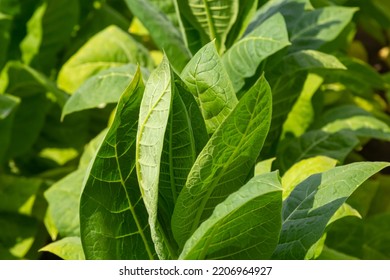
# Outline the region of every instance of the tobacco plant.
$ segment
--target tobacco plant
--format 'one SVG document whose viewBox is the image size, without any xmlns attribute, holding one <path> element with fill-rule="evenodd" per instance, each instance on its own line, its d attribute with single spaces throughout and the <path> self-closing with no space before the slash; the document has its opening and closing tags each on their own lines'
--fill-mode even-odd
<svg viewBox="0 0 390 280">
<path fill-rule="evenodd" d="M 3 258 L 27 257 L 38 249 L 69 259 L 244 259 L 390 258 L 385 235 L 389 231 L 388 176 L 378 173 L 389 165 L 390 156 L 365 161 L 365 147 L 374 141 L 386 145 L 390 139 L 390 120 L 385 108 L 388 104 L 383 93 L 388 89 L 388 80 L 363 61 L 353 57 L 358 10 L 352 1 L 342 1 L 345 6 L 337 6 L 329 1 L 289 0 L 170 1 L 136 0 L 114 1 L 58 1 L 46 0 L 39 3 L 28 21 L 25 38 L 3 36 L 0 51 L 0 68 L 7 59 L 20 57 L 20 61 L 7 61 L 1 75 L 0 161 L 4 163 L 0 177 L 3 193 L 0 220 L 10 232 L 0 236 L 0 248 L 6 249 Z M 16 22 L 23 22 L 30 4 L 8 1 L 0 12 L 15 12 L 15 18 L 0 15 L 0 34 L 11 34 Z M 46 242 L 32 236 L 42 236 L 43 224 L 53 242 Z M 21 245 L 12 239 L 13 231 L 23 232 Z M 21 55 L 13 51 L 11 46 L 20 44 Z M 64 31 L 59 35 L 54 30 L 57 25 Z M 29 190 L 19 189 L 24 183 Z M 66 22 L 59 20 L 68 14 Z"/>
</svg>

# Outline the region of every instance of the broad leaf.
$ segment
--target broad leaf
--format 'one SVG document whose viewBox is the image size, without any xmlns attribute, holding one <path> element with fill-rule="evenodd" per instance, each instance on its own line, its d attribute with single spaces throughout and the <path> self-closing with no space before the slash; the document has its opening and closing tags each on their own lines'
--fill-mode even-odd
<svg viewBox="0 0 390 280">
<path fill-rule="evenodd" d="M 80 237 L 67 237 L 57 241 L 51 243 L 40 249 L 40 251 L 43 251 L 50 252 L 56 255 L 65 260 L 84 260 L 85 258 L 83 251 L 81 242 Z"/>
<path fill-rule="evenodd" d="M 285 22 L 281 14 L 277 14 L 272 17 L 263 23 L 232 46 L 222 57 L 223 63 L 229 75 L 236 92 L 242 88 L 245 83 L 245 79 L 253 76 L 261 62 L 268 57 L 290 44 L 288 40 L 288 36 Z"/>
<path fill-rule="evenodd" d="M 167 241 L 164 239 L 164 235 L 157 219 L 158 207 L 159 187 L 160 165 L 165 133 L 169 117 L 174 88 L 173 75 L 167 58 L 165 56 L 163 61 L 156 70 L 152 72 L 145 88 L 145 92 L 140 106 L 139 121 L 136 144 L 136 167 L 138 180 L 142 195 L 149 218 L 149 224 L 156 251 L 160 259 L 166 259 L 172 254 L 166 246 Z"/>
<path fill-rule="evenodd" d="M 283 199 L 287 198 L 296 186 L 310 176 L 314 174 L 323 172 L 331 169 L 336 166 L 337 160 L 324 156 L 316 156 L 308 159 L 304 159 L 296 163 L 288 169 L 285 173 L 282 178 L 283 195 Z"/>
<path fill-rule="evenodd" d="M 146 49 L 126 32 L 115 26 L 111 26 L 106 28 L 94 36 L 82 47 L 64 64 L 59 73 L 57 82 L 59 87 L 72 94 L 85 80 L 101 71 L 112 67 L 116 67 L 131 63 L 140 65 L 146 67 L 152 67 L 152 62 Z"/>
<path fill-rule="evenodd" d="M 25 38 L 21 43 L 20 47 L 22 51 L 22 58 L 25 63 L 49 75 L 51 69 L 57 65 L 58 61 L 58 54 L 69 40 L 73 30 L 78 23 L 79 15 L 79 0 L 43 0 L 27 24 L 27 34 Z"/>
<path fill-rule="evenodd" d="M 154 41 L 161 50 L 164 50 L 167 56 L 171 61 L 174 68 L 177 72 L 181 72 L 185 65 L 190 60 L 191 54 L 185 46 L 183 39 L 179 31 L 169 20 L 169 19 L 147 0 L 125 0 L 126 3 L 133 14 L 133 15 L 137 17 L 149 31 Z"/>
<path fill-rule="evenodd" d="M 354 8 L 331 6 L 303 13 L 298 19 L 291 32 L 290 39 L 292 43 L 292 47 L 290 48 L 290 52 L 305 49 L 317 49 L 327 42 L 334 40 L 348 24 L 351 20 L 353 15 L 358 9 Z"/>
<path fill-rule="evenodd" d="M 293 139 L 286 145 L 285 145 L 278 151 L 277 164 L 280 168 L 281 172 L 283 173 L 295 163 L 308 158 L 321 155 L 336 159 L 342 163 L 346 156 L 358 145 L 359 141 L 351 132 L 343 131 L 331 134 L 318 130 L 313 130 L 302 135 L 301 137 Z"/>
<path fill-rule="evenodd" d="M 138 124 L 139 109 L 144 88 L 139 70 L 119 102 L 113 123 L 100 147 L 95 159 L 88 172 L 80 203 L 80 226 L 81 238 L 86 259 L 155 259 L 154 245 L 151 238 L 146 211 L 136 178 L 135 165 L 135 142 Z"/>
<path fill-rule="evenodd" d="M 283 224 L 279 244 L 274 253 L 273 258 L 278 259 L 303 259 L 311 246 L 320 239 L 329 221 L 333 215 L 352 193 L 368 178 L 382 169 L 390 165 L 389 163 L 375 162 L 360 162 L 334 168 L 321 174 L 314 174 L 297 186 L 291 194 L 285 201 L 283 207 Z"/>
<path fill-rule="evenodd" d="M 282 206 L 281 197 L 281 188 L 277 173 L 273 172 L 257 176 L 252 179 L 237 191 L 228 196 L 225 200 L 216 206 L 212 214 L 207 220 L 203 222 L 186 243 L 182 252 L 179 258 L 186 259 L 268 259 L 272 254 L 277 244 L 281 227 L 281 210 Z"/>
<path fill-rule="evenodd" d="M 261 149 L 270 125 L 271 109 L 271 92 L 269 86 L 264 77 L 261 77 L 251 89 L 246 93 L 232 112 L 215 132 L 196 160 L 188 176 L 186 184 L 179 196 L 175 207 L 172 219 L 172 229 L 179 246 L 183 246 L 186 241 L 199 226 L 205 220 L 210 216 L 214 207 L 225 199 L 228 195 L 237 190 L 243 185 Z"/>
<path fill-rule="evenodd" d="M 291 74 L 298 71 L 307 70 L 311 70 L 311 71 L 319 69 L 334 69 L 345 70 L 347 69 L 335 56 L 313 50 L 301 50 L 288 55 L 283 59 L 282 64 L 283 62 L 282 68 L 284 73 L 288 73 Z"/>
<path fill-rule="evenodd" d="M 181 73 L 181 77 L 197 101 L 202 113 L 209 134 L 213 133 L 220 125 L 234 108 L 238 102 L 232 84 L 215 48 L 214 41 L 205 46 L 194 56 Z"/>
<path fill-rule="evenodd" d="M 306 81 L 307 73 L 303 72 L 298 75 L 289 76 L 291 75 L 285 75 L 279 78 L 272 88 L 273 97 L 272 112 L 272 118 L 270 130 L 267 136 L 261 156 L 262 159 L 266 159 L 275 156 L 280 136 L 282 132 L 283 125 L 287 118 L 294 104 L 303 90 Z"/>
<path fill-rule="evenodd" d="M 129 83 L 133 78 L 137 68 L 136 64 L 129 64 L 112 68 L 102 71 L 85 81 L 68 100 L 63 109 L 62 114 L 62 119 L 67 115 L 78 111 L 105 106 L 108 103 L 115 103 L 117 102 Z M 142 69 L 143 77 L 147 80 L 149 74 L 146 69 Z"/>
<path fill-rule="evenodd" d="M 159 215 L 162 219 L 162 225 L 170 240 L 170 244 L 175 244 L 171 231 L 171 218 L 178 195 L 184 186 L 189 172 L 197 156 L 197 150 L 195 140 L 195 133 L 201 133 L 193 131 L 196 129 L 192 125 L 189 113 L 181 96 L 177 90 L 173 91 L 172 103 L 164 139 L 164 143 L 161 160 L 159 183 L 159 198 L 158 202 L 159 206 Z M 206 130 L 204 130 L 205 135 L 207 136 Z"/>
</svg>

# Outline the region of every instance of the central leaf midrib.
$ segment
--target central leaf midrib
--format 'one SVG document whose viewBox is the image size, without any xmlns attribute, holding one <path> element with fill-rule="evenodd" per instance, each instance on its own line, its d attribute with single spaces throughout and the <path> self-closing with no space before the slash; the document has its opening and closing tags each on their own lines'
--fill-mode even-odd
<svg viewBox="0 0 390 280">
<path fill-rule="evenodd" d="M 202 200 L 202 202 L 196 214 L 191 230 L 191 234 L 194 232 L 199 225 L 201 217 L 203 213 L 203 210 L 215 188 L 220 182 L 219 182 L 222 177 L 223 177 L 224 173 L 224 172 L 231 163 L 240 149 L 237 147 L 240 147 L 244 141 L 244 140 L 248 133 L 249 127 L 251 126 L 250 123 L 254 120 L 255 116 L 254 112 L 256 107 L 255 105 L 253 112 L 252 110 L 251 115 L 251 117 L 249 121 L 244 133 L 240 140 L 239 144 L 236 147 L 236 148 L 226 163 L 217 177 L 217 178 L 211 186 Z M 257 99 L 256 106 L 258 103 L 258 100 Z M 258 99 L 260 95 L 256 98 Z"/>
</svg>

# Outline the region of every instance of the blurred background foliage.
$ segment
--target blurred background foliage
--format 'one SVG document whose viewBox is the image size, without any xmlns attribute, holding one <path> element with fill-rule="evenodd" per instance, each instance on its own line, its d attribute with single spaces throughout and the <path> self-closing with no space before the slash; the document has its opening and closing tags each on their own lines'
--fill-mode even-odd
<svg viewBox="0 0 390 280">
<path fill-rule="evenodd" d="M 71 112 L 64 117 L 65 105 L 71 95 L 76 95 L 77 91 L 96 90 L 87 83 L 102 71 L 115 68 L 117 72 L 126 71 L 129 63 L 140 63 L 146 76 L 161 60 L 162 52 L 139 18 L 135 18 L 124 0 L 0 0 L 0 229 L 0 259 L 28 259 L 55 258 L 55 255 L 42 251 L 50 251 L 63 258 L 84 258 L 72 253 L 72 248 L 80 248 L 78 221 L 78 201 L 85 171 L 98 146 L 114 110 L 114 101 L 98 103 L 86 110 Z M 390 138 L 388 128 L 390 124 L 390 0 L 310 0 L 315 9 L 334 5 L 358 8 L 352 20 L 336 39 L 321 46 L 320 51 L 336 55 L 349 71 L 335 70 L 326 75 L 310 74 L 300 90 L 300 95 L 283 126 L 280 142 L 272 155 L 263 155 L 264 159 L 286 153 L 299 141 L 312 139 L 314 131 L 320 129 L 334 133 L 332 137 L 349 137 L 335 133 L 347 125 L 354 126 L 361 143 L 352 146 L 345 161 L 380 160 L 390 161 Z M 361 218 L 353 215 L 336 222 L 329 228 L 324 249 L 319 258 L 328 259 L 390 259 L 390 173 L 388 169 L 365 183 L 347 202 L 360 213 Z M 178 22 L 172 1 L 149 1 L 160 10 L 178 27 Z M 286 172 L 293 164 L 289 158 L 279 157 L 275 165 Z M 134 52 L 128 52 L 111 38 L 117 38 Z M 358 128 L 364 122 L 377 129 Z M 258 8 L 269 1 L 259 0 Z M 116 99 L 123 89 L 119 87 Z M 123 79 L 124 85 L 131 76 Z"/>
</svg>

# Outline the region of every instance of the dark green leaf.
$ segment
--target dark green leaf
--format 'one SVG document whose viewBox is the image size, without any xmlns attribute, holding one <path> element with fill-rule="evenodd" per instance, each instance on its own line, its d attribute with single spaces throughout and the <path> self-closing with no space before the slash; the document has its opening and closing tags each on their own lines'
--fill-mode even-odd
<svg viewBox="0 0 390 280">
<path fill-rule="evenodd" d="M 270 125 L 271 109 L 271 92 L 269 86 L 264 77 L 261 77 L 253 87 L 246 93 L 232 112 L 215 132 L 196 160 L 188 176 L 186 184 L 179 196 L 174 211 L 172 219 L 172 227 L 175 238 L 179 245 L 183 246 L 186 241 L 199 226 L 205 220 L 210 216 L 215 206 L 221 202 L 230 194 L 242 186 L 255 163 L 257 156 L 261 149 Z"/>
<path fill-rule="evenodd" d="M 359 143 L 358 139 L 350 132 L 346 131 L 342 131 L 330 134 L 320 130 L 313 130 L 304 134 L 300 137 L 292 140 L 278 151 L 277 163 L 282 173 L 283 173 L 295 163 L 304 159 L 320 155 L 330 157 L 342 162 L 345 158 Z"/>
<path fill-rule="evenodd" d="M 43 0 L 27 24 L 27 34 L 20 46 L 22 51 L 22 58 L 25 63 L 46 74 L 49 74 L 51 69 L 57 65 L 58 55 L 59 52 L 69 40 L 72 32 L 78 22 L 79 16 L 79 0 Z"/>
<path fill-rule="evenodd" d="M 277 173 L 273 172 L 257 176 L 252 179 L 237 191 L 228 196 L 225 200 L 216 206 L 211 216 L 199 226 L 199 227 L 187 241 L 180 256 L 180 259 L 268 259 L 272 254 L 277 244 L 281 227 L 281 210 L 282 206 L 281 195 L 281 188 Z"/>
<path fill-rule="evenodd" d="M 187 86 L 189 90 L 194 96 L 198 103 L 205 121 L 207 130 L 209 134 L 213 133 L 225 119 L 237 104 L 237 98 L 234 92 L 233 86 L 215 48 L 214 42 L 211 42 L 205 46 L 194 56 L 184 69 L 181 75 L 181 77 Z"/>
<path fill-rule="evenodd" d="M 136 178 L 135 165 L 135 142 L 137 130 L 139 110 L 144 88 L 139 70 L 119 102 L 114 120 L 102 144 L 90 169 L 80 201 L 80 226 L 81 238 L 86 259 L 155 259 L 154 246 L 150 235 L 147 214 Z"/>
<path fill-rule="evenodd" d="M 13 122 L 16 110 L 20 103 L 20 99 L 10 95 L 6 95 L 0 94 L 0 163 L 2 163 L 7 152 L 10 142 Z"/>
<path fill-rule="evenodd" d="M 165 51 L 167 56 L 172 63 L 172 65 L 177 72 L 181 72 L 184 67 L 191 57 L 189 50 L 185 46 L 183 39 L 179 31 L 168 19 L 168 18 L 147 0 L 126 0 L 126 3 L 132 12 L 144 25 L 149 31 L 154 41 L 160 49 Z"/>
<path fill-rule="evenodd" d="M 248 78 L 254 75 L 258 67 L 263 60 L 280 50 L 289 45 L 288 36 L 285 22 L 281 14 L 277 14 L 267 20 L 232 46 L 222 57 L 223 63 L 229 75 L 236 93 L 245 85 L 245 78 Z"/>
<path fill-rule="evenodd" d="M 282 230 L 279 243 L 274 253 L 273 258 L 278 259 L 303 259 L 310 247 L 320 239 L 329 221 L 333 215 L 346 200 L 364 181 L 390 164 L 381 162 L 360 162 L 334 168 L 320 174 L 313 175 L 298 185 L 291 194 L 285 201 L 283 207 L 283 221 Z"/>
</svg>

